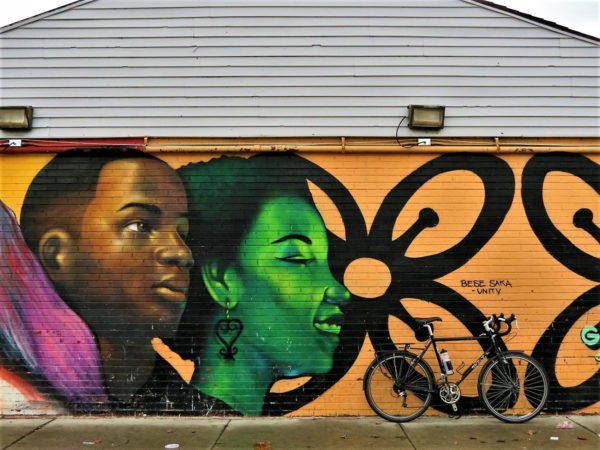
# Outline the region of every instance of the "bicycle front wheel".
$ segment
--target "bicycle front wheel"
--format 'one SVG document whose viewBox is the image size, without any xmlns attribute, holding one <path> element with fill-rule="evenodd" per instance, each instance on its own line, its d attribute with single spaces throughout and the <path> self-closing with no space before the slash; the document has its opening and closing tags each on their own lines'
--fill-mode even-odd
<svg viewBox="0 0 600 450">
<path fill-rule="evenodd" d="M 549 381 L 545 369 L 537 360 L 525 354 L 514 352 L 507 352 L 493 358 L 485 364 L 479 376 L 478 387 L 480 400 L 493 415 L 504 422 L 513 423 L 523 423 L 535 417 L 540 413 L 548 398 L 549 388 Z"/>
<path fill-rule="evenodd" d="M 373 361 L 366 371 L 363 385 L 367 402 L 376 414 L 385 419 L 394 422 L 405 422 L 413 420 L 423 414 L 429 406 L 432 400 L 435 382 L 434 376 L 428 364 L 424 361 L 418 359 L 416 355 L 405 352 L 399 352 L 386 355 Z"/>
</svg>

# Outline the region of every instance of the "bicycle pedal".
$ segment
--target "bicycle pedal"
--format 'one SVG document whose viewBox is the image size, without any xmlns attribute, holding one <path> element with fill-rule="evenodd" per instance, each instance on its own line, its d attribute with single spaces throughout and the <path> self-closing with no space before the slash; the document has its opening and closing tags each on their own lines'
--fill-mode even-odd
<svg viewBox="0 0 600 450">
<path fill-rule="evenodd" d="M 449 418 L 458 420 L 459 419 L 461 418 L 461 415 L 456 404 L 454 402 L 451 406 L 454 413 L 449 415 Z"/>
</svg>

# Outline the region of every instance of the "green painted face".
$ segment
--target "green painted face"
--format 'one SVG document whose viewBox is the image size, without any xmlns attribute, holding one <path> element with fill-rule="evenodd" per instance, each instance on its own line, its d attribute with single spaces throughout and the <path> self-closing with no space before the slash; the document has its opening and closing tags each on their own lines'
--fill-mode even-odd
<svg viewBox="0 0 600 450">
<path fill-rule="evenodd" d="M 229 298 L 233 306 L 231 316 L 242 320 L 244 324 L 242 337 L 246 351 L 250 349 L 251 354 L 245 357 L 254 358 L 256 363 L 273 370 L 280 375 L 291 376 L 326 373 L 332 368 L 334 350 L 338 347 L 343 315 L 340 306 L 350 299 L 350 293 L 333 278 L 328 262 L 328 244 L 325 226 L 317 210 L 301 198 L 294 197 L 288 198 L 280 197 L 271 199 L 263 205 L 252 227 L 244 238 L 238 260 L 226 272 L 226 280 L 229 290 Z"/>
</svg>

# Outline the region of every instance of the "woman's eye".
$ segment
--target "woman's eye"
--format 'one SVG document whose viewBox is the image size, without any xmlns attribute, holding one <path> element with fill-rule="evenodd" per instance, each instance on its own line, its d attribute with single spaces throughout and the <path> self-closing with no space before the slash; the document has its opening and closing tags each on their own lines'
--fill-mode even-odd
<svg viewBox="0 0 600 450">
<path fill-rule="evenodd" d="M 126 230 L 134 232 L 142 233 L 146 233 L 151 231 L 151 228 L 149 224 L 145 222 L 141 221 L 137 221 L 129 224 L 125 227 Z"/>
<path fill-rule="evenodd" d="M 278 260 L 293 264 L 304 265 L 306 265 L 314 261 L 314 258 L 307 258 L 300 255 L 296 256 L 282 257 L 277 257 Z"/>
</svg>

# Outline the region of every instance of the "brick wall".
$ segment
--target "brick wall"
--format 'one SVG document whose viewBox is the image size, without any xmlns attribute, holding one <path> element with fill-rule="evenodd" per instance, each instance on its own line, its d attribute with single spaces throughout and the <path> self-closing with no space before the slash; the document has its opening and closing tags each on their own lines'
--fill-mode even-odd
<svg viewBox="0 0 600 450">
<path fill-rule="evenodd" d="M 46 166 L 54 154 L 1 154 L 0 200 L 18 216 L 26 240 L 3 205 L 0 270 L 2 278 L 1 413 L 14 414 L 98 411 L 194 414 L 372 415 L 362 392 L 362 375 L 375 354 L 389 349 L 389 342 L 415 342 L 415 317 L 441 316 L 438 335 L 478 335 L 483 318 L 494 313 L 516 313 L 521 327 L 505 339 L 508 348 L 521 350 L 540 359 L 550 376 L 551 392 L 547 412 L 598 412 L 599 236 L 593 217 L 598 205 L 598 156 L 556 152 L 533 155 L 356 153 L 321 153 L 226 156 L 204 153 L 159 154 L 163 161 L 131 155 L 104 159 L 88 153 Z M 480 353 L 479 343 L 447 344 L 455 367 L 471 363 Z M 462 385 L 462 413 L 478 411 L 476 373 Z M 447 412 L 440 406 L 429 413 Z"/>
</svg>

